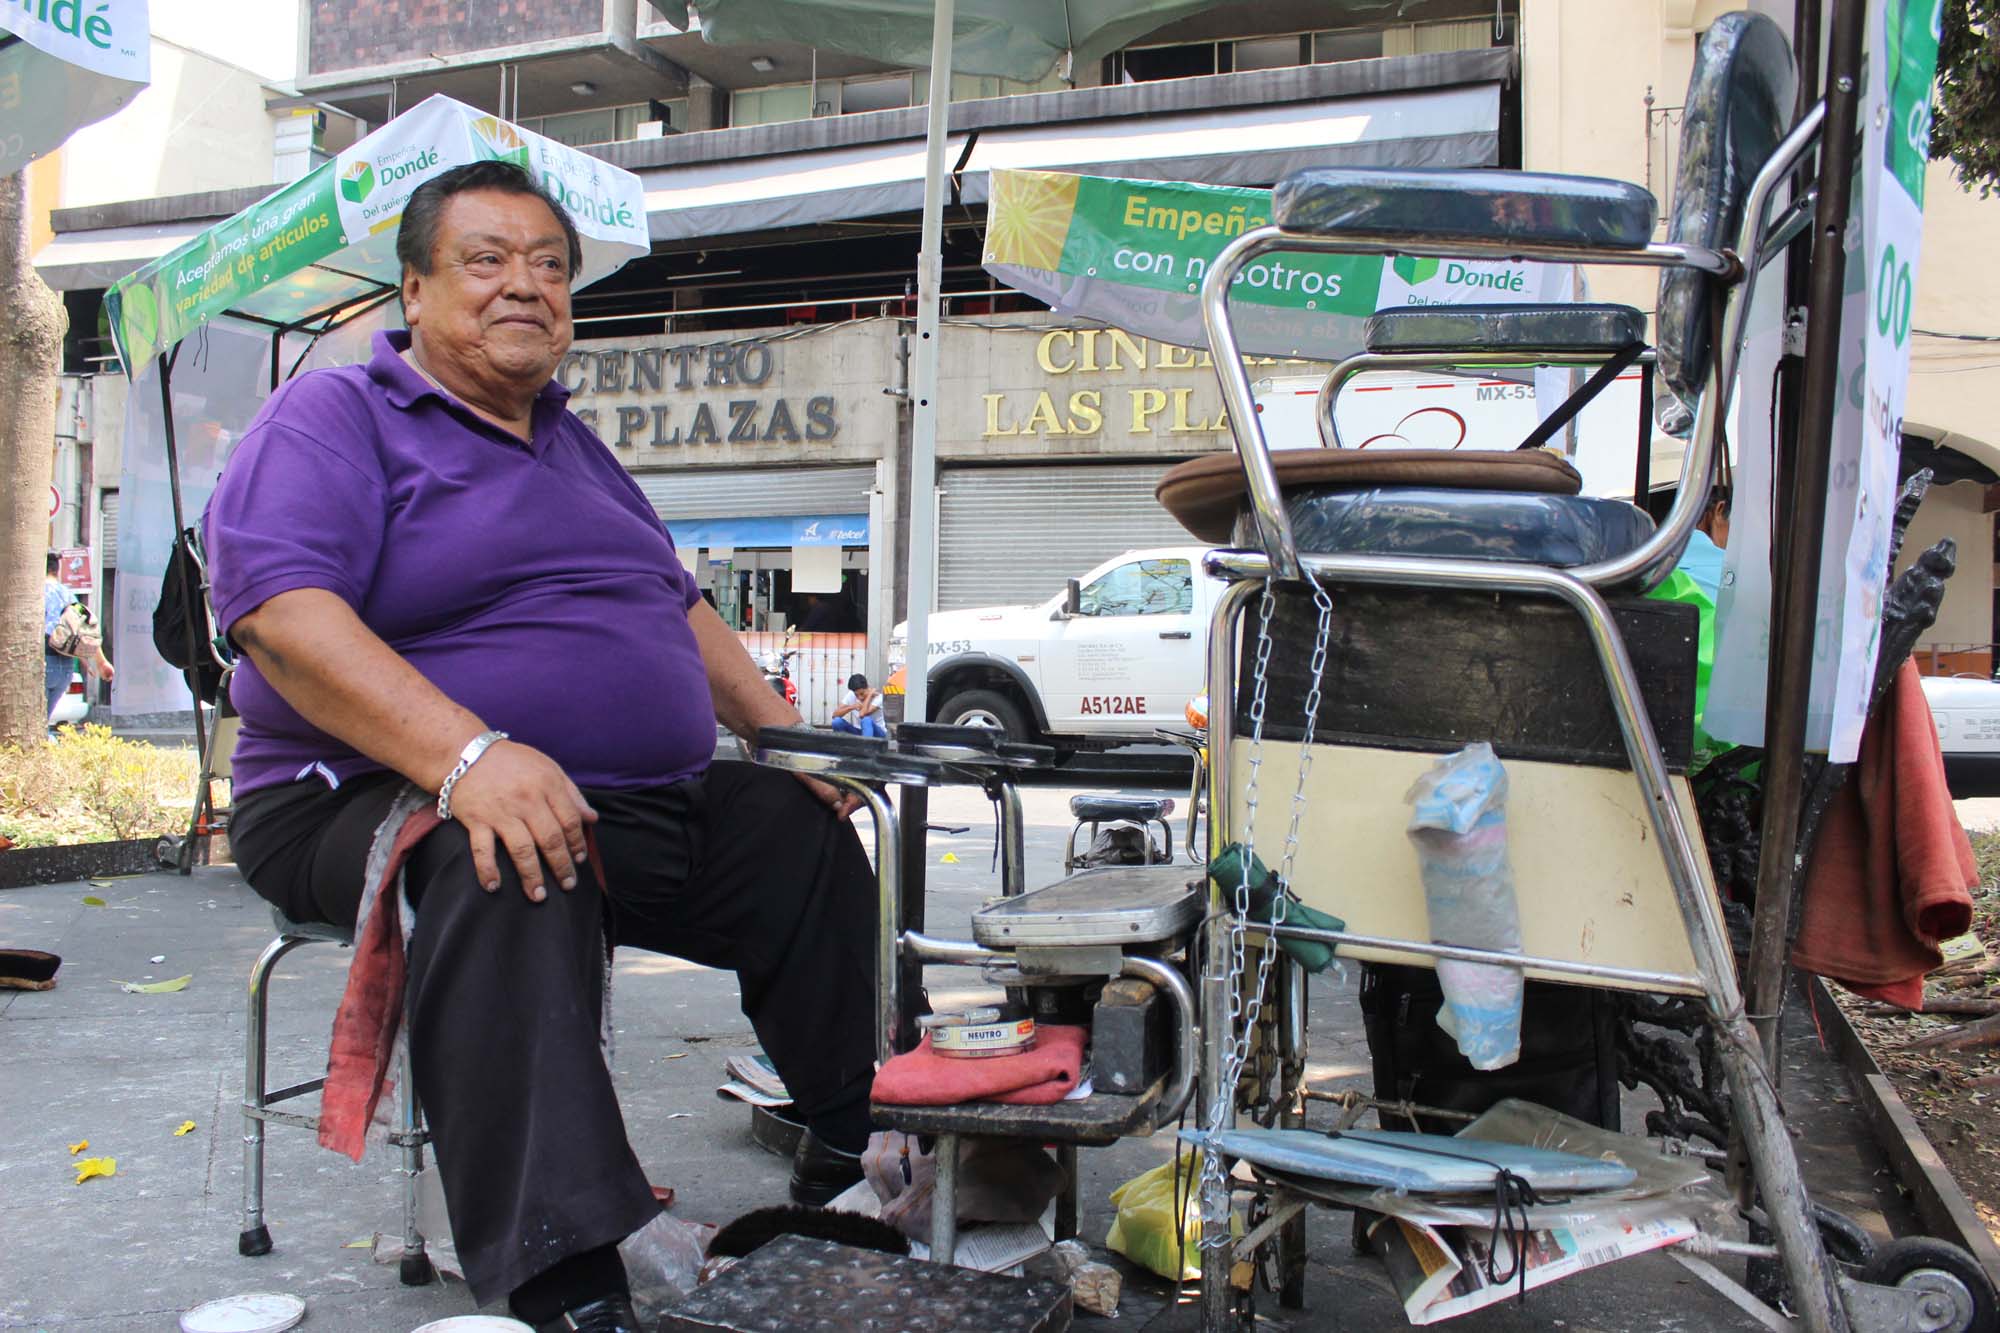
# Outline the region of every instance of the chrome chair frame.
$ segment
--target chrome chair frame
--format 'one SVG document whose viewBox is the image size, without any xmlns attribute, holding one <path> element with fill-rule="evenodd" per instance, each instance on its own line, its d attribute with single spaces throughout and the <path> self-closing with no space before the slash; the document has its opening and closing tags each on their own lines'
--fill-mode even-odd
<svg viewBox="0 0 2000 1333">
<path fill-rule="evenodd" d="M 244 1118 L 243 1222 L 238 1245 L 239 1254 L 252 1257 L 267 1254 L 274 1248 L 264 1213 L 265 1125 L 277 1124 L 318 1131 L 319 1115 L 274 1108 L 279 1104 L 320 1091 L 326 1082 L 323 1076 L 273 1090 L 268 1087 L 268 1021 L 270 981 L 277 964 L 296 949 L 317 942 L 352 947 L 353 933 L 336 927 L 289 921 L 273 909 L 279 932 L 253 963 L 247 991 L 244 1094 L 241 1108 Z M 397 1121 L 387 1140 L 400 1151 L 403 1182 L 403 1249 L 399 1272 L 403 1285 L 427 1285 L 435 1275 L 418 1222 L 417 1178 L 423 1169 L 424 1145 L 430 1141 L 415 1088 L 408 1045 L 405 1040 L 397 1074 Z"/>
<path fill-rule="evenodd" d="M 1325 236 L 1265 227 L 1241 236 L 1224 249 L 1204 278 L 1201 297 L 1210 345 L 1246 477 L 1259 552 L 1216 551 L 1205 562 L 1211 574 L 1233 581 L 1215 607 L 1210 637 L 1210 855 L 1217 856 L 1234 835 L 1228 785 L 1234 744 L 1235 650 L 1240 620 L 1252 597 L 1271 582 L 1326 581 L 1513 593 L 1558 598 L 1582 618 L 1598 656 L 1633 773 L 1638 780 L 1696 964 L 1693 976 L 1653 975 L 1558 959 L 1528 959 L 1493 951 L 1279 925 L 1276 934 L 1347 946 L 1392 946 L 1409 954 L 1519 967 L 1525 964 L 1583 981 L 1608 978 L 1700 994 L 1719 1038 L 1718 1055 L 1735 1098 L 1742 1145 L 1803 1324 L 1816 1333 L 1846 1333 L 1846 1293 L 1815 1226 L 1773 1081 L 1744 1008 L 1726 929 L 1697 869 L 1703 851 L 1682 817 L 1629 655 L 1605 602 L 1604 591 L 1651 587 L 1670 572 L 1707 502 L 1721 415 L 1736 373 L 1755 282 L 1790 220 L 1764 227 L 1772 198 L 1818 136 L 1825 112 L 1820 103 L 1785 136 L 1758 173 L 1745 200 L 1734 251 L 1655 241 L 1642 249 L 1602 251 L 1553 245 L 1467 242 L 1413 244 L 1392 234 Z M 1667 518 L 1650 539 L 1628 553 L 1570 570 L 1517 562 L 1349 554 L 1300 556 L 1285 510 L 1227 305 L 1232 281 L 1256 256 L 1282 251 L 1525 260 L 1696 269 L 1727 280 L 1722 340 L 1711 357 L 1677 496 Z M 1201 985 L 1202 1086 L 1215 1089 L 1222 1081 L 1229 1008 L 1226 931 L 1210 928 Z M 1229 1264 L 1203 1265 L 1203 1328 L 1223 1329 L 1230 1314 Z M 1228 1185 L 1204 1183 L 1203 1214 L 1217 1217 L 1229 1208 Z M 1226 921 L 1231 907 L 1217 892 L 1211 912 Z"/>
</svg>

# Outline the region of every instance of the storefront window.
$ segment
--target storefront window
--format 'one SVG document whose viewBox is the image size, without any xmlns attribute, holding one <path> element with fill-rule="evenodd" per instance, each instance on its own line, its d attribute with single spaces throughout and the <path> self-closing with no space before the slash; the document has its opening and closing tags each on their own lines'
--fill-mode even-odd
<svg viewBox="0 0 2000 1333">
<path fill-rule="evenodd" d="M 1191 563 L 1181 559 L 1139 560 L 1115 567 L 1081 589 L 1079 613 L 1088 616 L 1130 616 L 1192 613 L 1193 605 L 1193 579 Z"/>
</svg>

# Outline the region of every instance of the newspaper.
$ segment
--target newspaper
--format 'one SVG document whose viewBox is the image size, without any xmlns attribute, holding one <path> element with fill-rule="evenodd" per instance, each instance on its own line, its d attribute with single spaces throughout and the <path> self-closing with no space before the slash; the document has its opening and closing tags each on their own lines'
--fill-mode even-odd
<svg viewBox="0 0 2000 1333">
<path fill-rule="evenodd" d="M 1011 1273 L 1030 1259 L 1049 1250 L 1053 1246 L 1055 1203 L 1051 1201 L 1037 1221 L 1021 1223 L 971 1223 L 959 1228 L 954 1253 L 955 1266 L 987 1273 Z M 879 1217 L 881 1206 L 872 1186 L 863 1180 L 826 1204 L 828 1211 L 856 1213 L 868 1217 Z M 929 1260 L 930 1246 L 913 1239 L 910 1243 L 911 1258 Z"/>
<path fill-rule="evenodd" d="M 717 1088 L 717 1097 L 724 1099 L 733 1099 L 763 1108 L 781 1108 L 791 1105 L 792 1099 L 769 1059 L 760 1052 L 730 1054 L 726 1062 L 726 1080 Z"/>
<path fill-rule="evenodd" d="M 1429 1325 L 1496 1304 L 1523 1290 L 1523 1279 L 1514 1272 L 1514 1237 L 1482 1227 L 1433 1226 L 1391 1216 L 1377 1223 L 1372 1233 L 1411 1325 Z M 1526 1289 L 1533 1289 L 1607 1263 L 1684 1242 L 1697 1234 L 1696 1222 L 1686 1216 L 1643 1209 L 1630 1211 L 1612 1210 L 1579 1225 L 1529 1231 L 1522 1245 Z M 1489 1254 L 1496 1272 L 1511 1275 L 1505 1283 L 1490 1283 L 1485 1275 Z"/>
</svg>

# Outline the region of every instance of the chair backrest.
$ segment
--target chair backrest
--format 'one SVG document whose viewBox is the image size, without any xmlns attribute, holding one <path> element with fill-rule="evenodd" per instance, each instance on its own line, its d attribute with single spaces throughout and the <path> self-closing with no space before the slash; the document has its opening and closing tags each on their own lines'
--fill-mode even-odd
<svg viewBox="0 0 2000 1333">
<path fill-rule="evenodd" d="M 1678 169 L 1667 240 L 1719 249 L 1735 247 L 1746 196 L 1755 177 L 1793 123 L 1796 77 L 1790 46 L 1776 24 L 1758 13 L 1735 12 L 1722 15 L 1706 32 L 1699 47 L 1686 96 Z M 1678 396 L 1691 403 L 1700 393 L 1714 354 L 1714 321 L 1726 287 L 1716 277 L 1691 269 L 1667 269 L 1659 288 L 1656 347 L 1662 376 Z"/>
</svg>

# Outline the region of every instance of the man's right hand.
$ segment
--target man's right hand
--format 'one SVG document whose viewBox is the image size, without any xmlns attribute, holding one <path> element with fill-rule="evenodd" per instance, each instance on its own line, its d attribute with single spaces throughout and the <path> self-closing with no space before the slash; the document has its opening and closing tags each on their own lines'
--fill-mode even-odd
<svg viewBox="0 0 2000 1333">
<path fill-rule="evenodd" d="M 564 772 L 550 758 L 529 746 L 499 740 L 483 753 L 452 788 L 451 812 L 471 836 L 471 852 L 481 884 L 491 893 L 501 885 L 496 842 L 515 865 L 528 899 L 539 902 L 546 898 L 544 865 L 565 891 L 576 887 L 578 866 L 587 861 L 584 827 L 598 816 Z"/>
</svg>

